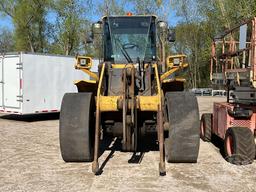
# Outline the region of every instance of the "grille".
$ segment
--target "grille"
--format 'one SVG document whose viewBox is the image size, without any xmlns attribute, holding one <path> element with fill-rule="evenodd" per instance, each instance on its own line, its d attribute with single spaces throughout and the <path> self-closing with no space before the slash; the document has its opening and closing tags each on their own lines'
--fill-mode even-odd
<svg viewBox="0 0 256 192">
<path fill-rule="evenodd" d="M 237 127 L 246 127 L 250 128 L 251 126 L 251 121 L 249 120 L 234 120 L 231 124 L 232 126 Z"/>
</svg>

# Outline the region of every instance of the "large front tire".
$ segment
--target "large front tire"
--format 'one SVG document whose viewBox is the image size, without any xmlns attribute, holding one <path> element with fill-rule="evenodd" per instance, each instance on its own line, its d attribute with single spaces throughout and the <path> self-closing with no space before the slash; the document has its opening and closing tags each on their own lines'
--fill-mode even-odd
<svg viewBox="0 0 256 192">
<path fill-rule="evenodd" d="M 181 163 L 193 163 L 197 162 L 198 155 L 199 151 L 200 137 L 200 131 L 199 114 L 198 103 L 196 98 L 193 93 L 187 92 L 170 92 L 165 95 L 165 107 L 169 123 L 169 137 L 165 141 L 165 151 L 168 162 Z"/>
<path fill-rule="evenodd" d="M 66 93 L 63 98 L 61 107 L 60 116 L 59 132 L 60 146 L 61 153 L 62 157 L 65 162 L 88 162 L 92 161 L 93 157 L 93 146 L 95 123 L 95 119 L 94 115 L 95 103 L 92 93 Z"/>
</svg>

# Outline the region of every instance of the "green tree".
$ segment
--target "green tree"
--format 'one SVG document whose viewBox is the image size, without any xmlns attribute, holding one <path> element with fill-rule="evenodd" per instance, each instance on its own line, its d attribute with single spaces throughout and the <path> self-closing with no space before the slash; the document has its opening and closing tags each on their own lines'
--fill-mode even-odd
<svg viewBox="0 0 256 192">
<path fill-rule="evenodd" d="M 136 0 L 128 0 L 129 2 L 133 4 L 133 12 L 136 12 L 134 13 L 142 15 L 151 14 L 157 14 L 157 11 L 158 13 L 160 7 L 163 2 L 162 1 L 152 0 L 144 0 L 140 1 Z"/>
<path fill-rule="evenodd" d="M 207 24 L 203 22 L 197 23 L 182 23 L 177 25 L 176 30 L 176 37 L 175 48 L 176 52 L 187 54 L 189 63 L 189 68 L 187 76 L 188 76 L 189 87 L 196 87 L 205 86 L 209 83 L 208 72 L 209 74 L 210 51 L 211 39 L 208 35 L 205 30 Z"/>
<path fill-rule="evenodd" d="M 56 23 L 54 29 L 54 39 L 50 48 L 50 51 L 54 53 L 69 55 L 72 55 L 80 51 L 83 46 L 85 39 L 85 32 L 90 24 L 85 18 L 85 14 L 88 9 L 85 5 L 84 1 L 74 0 L 55 0 L 52 5 L 53 12 L 56 14 Z"/>
<path fill-rule="evenodd" d="M 47 22 L 46 21 L 46 16 L 49 3 L 48 0 L 1 0 L 0 5 L 1 11 L 10 16 L 11 17 L 15 28 L 14 32 L 15 48 L 18 52 L 19 51 L 44 52 L 47 45 L 46 40 L 45 34 Z"/>
<path fill-rule="evenodd" d="M 209 80 L 208 76 L 209 68 L 211 37 L 211 33 L 207 22 L 205 22 L 201 15 L 198 2 L 195 0 L 173 0 L 171 5 L 175 8 L 177 16 L 181 17 L 182 21 L 176 26 L 176 41 L 173 48 L 177 52 L 183 53 L 188 56 L 189 66 L 187 77 L 188 83 L 189 81 L 188 87 L 192 88 L 204 86 L 208 86 Z"/>
<path fill-rule="evenodd" d="M 256 1 L 252 0 L 244 0 L 240 1 L 232 0 L 212 0 L 206 3 L 206 2 L 202 0 L 198 0 L 199 4 L 200 4 L 201 16 L 207 19 L 207 20 L 213 28 L 214 28 L 218 31 L 223 31 L 224 28 L 229 28 L 243 20 L 253 17 L 256 15 Z"/>
<path fill-rule="evenodd" d="M 209 68 L 210 58 L 211 42 L 213 37 L 243 20 L 250 18 L 256 15 L 256 0 L 245 0 L 241 1 L 231 0 L 212 0 L 208 1 L 202 0 L 172 0 L 172 6 L 176 9 L 177 16 L 181 17 L 182 22 L 177 27 L 177 41 L 175 45 L 175 49 L 187 54 L 190 62 L 190 67 L 189 71 L 190 77 L 190 87 L 199 87 L 206 86 L 209 81 Z"/>
<path fill-rule="evenodd" d="M 8 29 L 3 28 L 2 30 L 1 28 L 0 35 L 0 53 L 12 52 L 14 49 L 13 32 Z"/>
<path fill-rule="evenodd" d="M 124 0 L 119 0 L 121 1 L 115 0 L 104 0 L 102 4 L 101 2 L 96 9 L 95 11 L 102 14 L 99 16 L 107 15 L 124 15 L 125 13 L 125 8 L 124 8 L 127 4 L 128 3 Z"/>
</svg>

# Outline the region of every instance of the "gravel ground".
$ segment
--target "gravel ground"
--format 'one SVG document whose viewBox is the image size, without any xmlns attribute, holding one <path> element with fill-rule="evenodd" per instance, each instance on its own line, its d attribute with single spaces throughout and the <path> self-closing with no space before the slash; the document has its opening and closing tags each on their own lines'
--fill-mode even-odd
<svg viewBox="0 0 256 192">
<path fill-rule="evenodd" d="M 237 166 L 227 163 L 223 158 L 219 150 L 215 145 L 201 141 L 199 157 L 197 164 L 166 164 L 167 174 L 165 177 L 158 177 L 158 167 L 159 153 L 156 151 L 145 153 L 143 158 L 140 164 L 128 164 L 127 162 L 131 157 L 132 153 L 112 152 L 108 149 L 100 158 L 101 165 L 107 158 L 109 159 L 105 165 L 102 175 L 98 176 L 94 176 L 91 172 L 91 163 L 64 163 L 60 155 L 59 147 L 58 128 L 58 122 L 56 114 L 51 116 L 31 117 L 24 119 L 13 120 L 0 118 L 0 190 L 1 192 L 24 191 L 94 191 L 174 191 L 190 192 L 195 191 L 246 191 L 256 192 L 256 160 L 253 164 L 245 166 Z M 212 101 L 223 101 L 224 99 L 220 97 L 198 97 L 200 108 L 200 113 L 212 111 Z"/>
</svg>

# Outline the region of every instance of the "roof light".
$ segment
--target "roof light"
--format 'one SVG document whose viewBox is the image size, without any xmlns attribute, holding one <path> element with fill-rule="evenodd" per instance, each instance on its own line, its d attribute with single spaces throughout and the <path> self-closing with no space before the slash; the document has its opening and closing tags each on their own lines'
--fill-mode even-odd
<svg viewBox="0 0 256 192">
<path fill-rule="evenodd" d="M 132 14 L 133 13 L 129 12 L 128 11 L 127 16 L 132 16 Z"/>
</svg>

